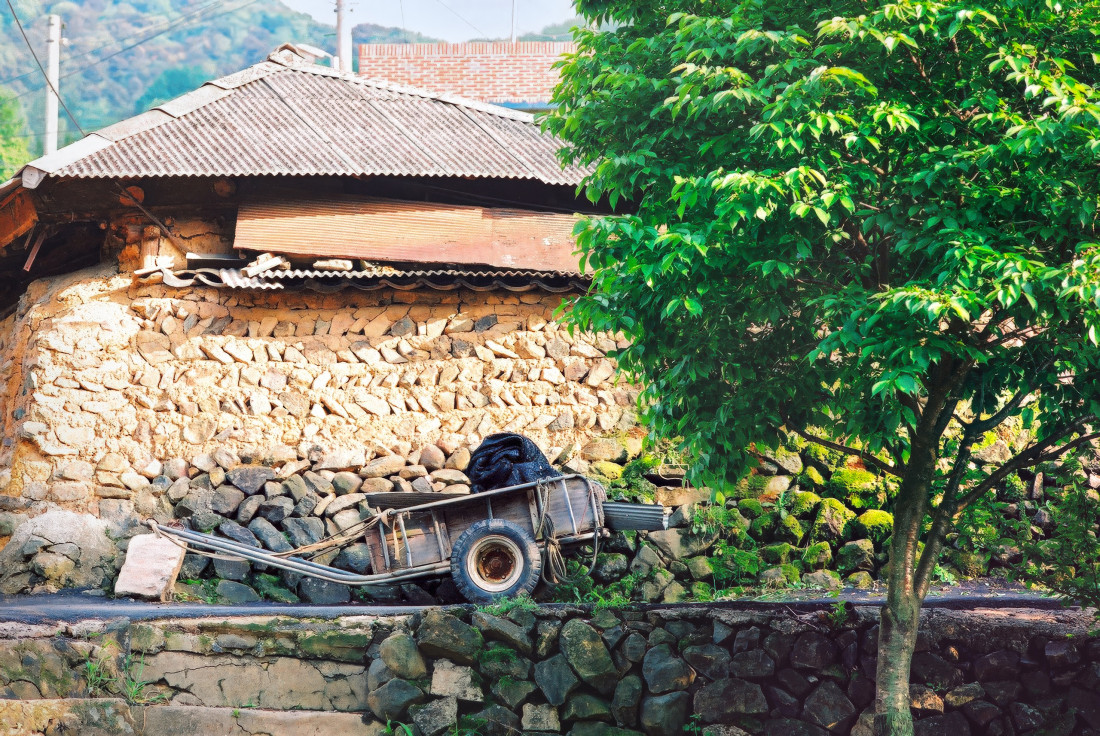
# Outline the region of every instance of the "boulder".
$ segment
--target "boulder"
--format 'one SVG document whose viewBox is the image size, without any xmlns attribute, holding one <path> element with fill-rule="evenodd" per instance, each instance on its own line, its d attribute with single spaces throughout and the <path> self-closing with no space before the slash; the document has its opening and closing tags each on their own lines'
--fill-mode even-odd
<svg viewBox="0 0 1100 736">
<path fill-rule="evenodd" d="M 611 713 L 616 723 L 620 726 L 633 727 L 637 725 L 639 707 L 644 688 L 641 678 L 636 675 L 627 675 L 618 682 L 611 703 Z"/>
<path fill-rule="evenodd" d="M 659 694 L 675 691 L 688 690 L 695 678 L 695 672 L 681 659 L 674 655 L 669 644 L 661 644 L 650 649 L 644 657 L 642 672 L 650 693 Z"/>
<path fill-rule="evenodd" d="M 386 638 L 380 645 L 379 656 L 387 667 L 391 671 L 398 677 L 409 680 L 415 680 L 427 676 L 427 667 L 424 659 L 417 647 L 415 639 L 409 634 L 402 632 L 397 632 Z"/>
<path fill-rule="evenodd" d="M 367 697 L 367 705 L 377 718 L 383 721 L 399 720 L 404 717 L 410 706 L 424 702 L 426 697 L 422 691 L 413 684 L 400 678 L 392 678 L 377 689 L 370 692 Z"/>
<path fill-rule="evenodd" d="M 523 706 L 521 725 L 524 732 L 545 732 L 556 733 L 560 731 L 561 723 L 557 710 L 554 706 L 546 704 L 529 704 Z"/>
<path fill-rule="evenodd" d="M 261 600 L 255 590 L 248 586 L 232 580 L 223 579 L 218 584 L 216 588 L 216 593 L 220 602 L 234 604 L 257 602 Z"/>
<path fill-rule="evenodd" d="M 79 551 L 68 570 L 57 570 L 56 578 L 47 578 L 47 584 L 57 587 L 84 588 L 100 588 L 114 576 L 118 548 L 107 534 L 108 523 L 89 514 L 82 514 L 64 510 L 53 509 L 24 522 L 15 529 L 9 541 L 0 552 L 0 593 L 12 594 L 21 592 L 30 580 L 30 571 L 24 558 L 23 549 L 28 543 L 39 542 L 56 546 L 66 544 Z"/>
<path fill-rule="evenodd" d="M 851 726 L 858 714 L 857 710 L 837 684 L 831 680 L 824 680 L 807 698 L 804 703 L 802 716 L 804 720 L 811 722 L 835 733 L 845 732 Z"/>
<path fill-rule="evenodd" d="M 837 556 L 837 570 L 842 576 L 859 571 L 872 572 L 875 566 L 875 550 L 871 539 L 860 539 L 845 543 L 839 550 Z"/>
<path fill-rule="evenodd" d="M 348 603 L 351 599 L 351 592 L 349 587 L 345 585 L 307 577 L 298 584 L 298 594 L 306 601 L 310 603 L 331 605 Z"/>
<path fill-rule="evenodd" d="M 564 704 L 568 695 L 580 684 L 564 655 L 559 654 L 534 664 L 534 675 L 535 681 L 549 703 L 559 706 Z"/>
<path fill-rule="evenodd" d="M 436 736 L 454 727 L 458 720 L 458 709 L 457 698 L 439 698 L 422 707 L 414 708 L 413 722 L 423 736 Z"/>
<path fill-rule="evenodd" d="M 438 610 L 430 610 L 425 614 L 416 634 L 416 640 L 421 651 L 429 656 L 446 658 L 458 663 L 468 665 L 473 664 L 485 641 L 480 632 L 451 615 Z"/>
<path fill-rule="evenodd" d="M 254 465 L 239 466 L 228 471 L 226 476 L 231 484 L 246 494 L 253 495 L 263 488 L 264 484 L 276 478 L 276 473 L 272 468 Z"/>
<path fill-rule="evenodd" d="M 729 678 L 713 682 L 700 689 L 695 695 L 693 712 L 699 715 L 703 723 L 733 723 L 741 716 L 767 713 L 769 709 L 764 693 L 759 685 L 738 679 Z"/>
<path fill-rule="evenodd" d="M 265 548 L 277 553 L 289 552 L 293 549 L 292 545 L 289 543 L 285 535 L 264 518 L 254 518 L 247 528 L 258 538 Z"/>
<path fill-rule="evenodd" d="M 608 703 L 602 699 L 589 693 L 571 694 L 561 714 L 562 719 L 567 722 L 580 721 L 599 721 L 610 722 L 612 718 L 610 707 Z"/>
<path fill-rule="evenodd" d="M 472 668 L 456 664 L 446 659 L 439 659 L 434 664 L 430 688 L 430 694 L 437 697 L 454 697 L 461 701 L 480 703 L 484 701 L 484 694 L 480 684 L 480 678 Z"/>
<path fill-rule="evenodd" d="M 559 636 L 559 645 L 563 654 L 580 679 L 595 688 L 598 692 L 609 695 L 613 692 L 618 679 L 618 672 L 604 642 L 594 628 L 579 619 L 573 618 L 564 625 Z"/>
<path fill-rule="evenodd" d="M 533 645 L 530 635 L 515 623 L 483 612 L 475 612 L 471 618 L 472 625 L 481 632 L 485 640 L 502 642 L 525 655 L 531 654 Z"/>
<path fill-rule="evenodd" d="M 648 533 L 648 542 L 653 545 L 666 557 L 670 559 L 679 560 L 697 555 L 709 549 L 718 540 L 719 532 L 716 528 L 701 532 L 693 532 L 688 528 L 676 528 Z"/>
<path fill-rule="evenodd" d="M 183 564 L 185 550 L 180 546 L 169 539 L 151 534 L 141 534 L 130 539 L 127 549 L 126 561 L 115 584 L 115 596 L 129 596 L 167 602 L 170 598 L 176 578 Z"/>
<path fill-rule="evenodd" d="M 648 736 L 681 736 L 684 732 L 684 727 L 687 722 L 688 714 L 691 698 L 689 694 L 681 691 L 662 695 L 652 695 L 645 698 L 642 703 L 640 717 L 640 725 Z"/>
<path fill-rule="evenodd" d="M 229 539 L 238 543 L 258 548 L 261 547 L 260 542 L 252 532 L 237 522 L 227 520 L 218 526 L 218 532 Z"/>
</svg>

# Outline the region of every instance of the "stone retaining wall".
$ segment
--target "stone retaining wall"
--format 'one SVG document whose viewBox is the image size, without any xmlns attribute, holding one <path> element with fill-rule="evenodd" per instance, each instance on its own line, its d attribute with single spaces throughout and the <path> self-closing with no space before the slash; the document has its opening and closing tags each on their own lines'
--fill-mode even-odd
<svg viewBox="0 0 1100 736">
<path fill-rule="evenodd" d="M 308 291 L 262 292 L 138 285 L 108 266 L 32 284 L 15 315 L 0 323 L 0 547 L 19 520 L 12 513 L 33 515 L 56 508 L 102 516 L 123 501 L 132 501 L 169 459 L 194 457 L 220 448 L 281 463 L 333 452 L 350 453 L 363 462 L 388 454 L 407 458 L 425 445 L 436 444 L 450 454 L 496 431 L 519 431 L 531 437 L 552 457 L 586 439 L 633 426 L 636 390 L 613 382 L 614 364 L 605 354 L 618 345 L 609 335 L 571 335 L 552 320 L 562 295 L 536 291 L 345 290 L 324 294 Z"/>
<path fill-rule="evenodd" d="M 183 621 L 87 623 L 64 627 L 7 627 L 0 643 L 0 699 L 0 718 L 12 733 L 48 733 L 42 722 L 81 723 L 74 702 L 96 717 L 100 733 L 301 733 L 343 726 L 347 733 L 381 734 L 387 721 L 409 724 L 416 736 L 433 736 L 475 726 L 481 734 L 548 733 L 678 736 L 694 723 L 706 734 L 782 736 L 869 735 L 878 611 L 862 608 L 795 615 L 791 611 L 672 607 L 652 610 L 513 609 L 431 609 L 405 616 L 344 618 L 331 623 L 285 618 Z M 1008 609 L 965 612 L 926 611 L 913 668 L 912 700 L 919 735 L 1092 734 L 1100 732 L 1100 641 L 1087 633 L 1094 620 L 1089 614 Z M 27 730 L 11 730 L 12 718 L 27 718 Z M 118 701 L 128 691 L 133 704 Z"/>
</svg>

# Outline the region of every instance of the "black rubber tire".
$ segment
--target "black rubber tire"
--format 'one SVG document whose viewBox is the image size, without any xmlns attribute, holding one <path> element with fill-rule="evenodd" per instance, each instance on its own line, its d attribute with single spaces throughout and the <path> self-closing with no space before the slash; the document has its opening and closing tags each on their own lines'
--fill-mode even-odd
<svg viewBox="0 0 1100 736">
<path fill-rule="evenodd" d="M 476 604 L 488 604 L 503 599 L 531 593 L 539 582 L 542 569 L 542 556 L 532 535 L 517 524 L 503 519 L 488 519 L 477 522 L 464 531 L 453 544 L 450 562 L 451 576 L 460 593 L 470 602 Z"/>
</svg>

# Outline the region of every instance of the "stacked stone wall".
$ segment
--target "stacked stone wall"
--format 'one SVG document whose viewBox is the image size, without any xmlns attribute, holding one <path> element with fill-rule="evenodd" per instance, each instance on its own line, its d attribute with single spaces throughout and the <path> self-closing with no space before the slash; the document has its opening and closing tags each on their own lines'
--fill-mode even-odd
<svg viewBox="0 0 1100 736">
<path fill-rule="evenodd" d="M 397 617 L 351 616 L 329 622 L 282 617 L 73 624 L 69 626 L 7 627 L 0 634 L 0 722 L 12 733 L 190 734 L 203 733 L 348 733 L 377 735 L 400 731 L 422 736 L 474 732 L 488 736 L 566 733 L 576 736 L 679 736 L 685 732 L 730 736 L 870 736 L 877 646 L 877 610 L 869 608 L 806 612 L 762 606 L 753 611 L 726 608 L 604 609 L 430 609 Z M 1090 632 L 1092 613 L 1009 610 L 925 611 L 914 660 L 910 696 L 918 736 L 1084 736 L 1100 732 L 1100 644 Z"/>
<path fill-rule="evenodd" d="M 546 292 L 403 290 L 278 291 L 266 292 L 205 288 L 180 289 L 135 283 L 131 276 L 103 267 L 33 284 L 15 314 L 0 324 L 0 374 L 3 444 L 0 454 L 0 546 L 20 519 L 12 517 L 56 508 L 101 515 L 104 507 L 132 502 L 170 459 L 195 457 L 221 449 L 279 464 L 341 451 L 360 464 L 392 454 L 414 460 L 423 446 L 436 444 L 449 456 L 462 447 L 473 448 L 489 433 L 512 430 L 532 437 L 552 459 L 592 437 L 633 427 L 636 390 L 614 382 L 614 364 L 605 354 L 618 345 L 609 335 L 570 334 L 553 319 L 563 295 Z"/>
</svg>

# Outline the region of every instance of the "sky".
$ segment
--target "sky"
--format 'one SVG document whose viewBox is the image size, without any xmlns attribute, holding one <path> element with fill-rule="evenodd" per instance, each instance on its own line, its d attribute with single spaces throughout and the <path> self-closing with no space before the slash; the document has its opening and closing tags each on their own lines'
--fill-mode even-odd
<svg viewBox="0 0 1100 736">
<path fill-rule="evenodd" d="M 402 27 L 434 37 L 456 42 L 479 37 L 509 37 L 513 0 L 350 0 L 350 17 L 353 25 L 370 22 L 385 26 Z M 575 16 L 571 0 L 516 0 L 516 35 L 540 30 L 547 25 L 564 21 Z M 335 0 L 283 0 L 290 8 L 308 13 L 318 20 L 328 24 L 335 24 Z"/>
</svg>

